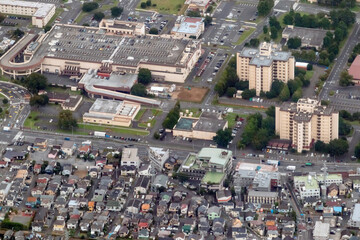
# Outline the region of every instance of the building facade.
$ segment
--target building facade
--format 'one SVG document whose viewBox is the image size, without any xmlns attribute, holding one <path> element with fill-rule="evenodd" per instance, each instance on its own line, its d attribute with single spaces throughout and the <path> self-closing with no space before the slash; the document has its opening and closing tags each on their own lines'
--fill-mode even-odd
<svg viewBox="0 0 360 240">
<path fill-rule="evenodd" d="M 305 150 L 309 150 L 318 139 L 328 144 L 332 140 L 338 138 L 339 114 L 335 112 L 333 107 L 321 106 L 321 104 L 318 100 L 307 98 L 309 99 L 299 99 L 297 103 L 283 103 L 280 107 L 276 107 L 276 114 L 275 118 L 276 122 L 275 131 L 280 137 L 280 139 L 287 139 L 292 141 L 292 147 L 297 149 L 299 153 Z"/>
<path fill-rule="evenodd" d="M 245 81 L 249 81 L 249 89 L 256 89 L 256 95 L 259 96 L 261 92 L 266 92 L 270 91 L 273 80 L 278 80 L 286 83 L 290 80 L 294 79 L 295 69 L 295 60 L 290 52 L 282 52 L 277 50 L 277 46 L 271 43 L 260 43 L 259 49 L 248 48 L 244 48 L 241 52 L 237 53 L 237 74 L 240 80 Z"/>
<path fill-rule="evenodd" d="M 154 169 L 156 169 L 161 172 L 163 168 L 166 161 L 167 160 L 169 159 L 170 150 L 168 149 L 153 147 L 149 147 L 148 154 L 148 156 L 150 163 Z"/>
<path fill-rule="evenodd" d="M 6 14 L 23 15 L 27 16 L 31 16 L 32 20 L 32 25 L 33 25 L 39 28 L 42 28 L 48 23 L 55 13 L 56 6 L 53 4 L 26 1 L 8 0 L 0 0 L 0 12 Z"/>
<path fill-rule="evenodd" d="M 248 193 L 247 197 L 247 201 L 251 203 L 259 203 L 264 204 L 262 203 L 275 204 L 279 199 L 278 194 L 277 192 L 259 191 L 250 190 Z"/>
</svg>

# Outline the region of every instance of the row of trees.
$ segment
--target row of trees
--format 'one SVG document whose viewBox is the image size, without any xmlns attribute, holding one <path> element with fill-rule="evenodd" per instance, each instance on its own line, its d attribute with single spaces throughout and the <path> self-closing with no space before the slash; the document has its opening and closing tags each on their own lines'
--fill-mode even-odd
<svg viewBox="0 0 360 240">
<path fill-rule="evenodd" d="M 338 138 L 340 139 L 336 139 L 332 140 L 327 144 L 320 140 L 316 141 L 314 147 L 317 152 L 330 154 L 332 156 L 340 156 L 348 152 L 349 146 L 349 145 L 346 139 Z"/>
<path fill-rule="evenodd" d="M 290 12 L 285 15 L 283 19 L 283 23 L 287 25 L 293 25 L 299 27 L 313 28 L 317 28 L 330 29 L 331 25 L 330 21 L 326 18 L 324 14 L 320 13 L 316 15 L 311 14 L 307 14 L 301 15 L 300 13 L 293 11 L 295 10 L 290 10 Z"/>
<path fill-rule="evenodd" d="M 274 5 L 274 1 L 272 0 L 260 0 L 257 7 L 258 12 L 259 16 L 265 16 L 269 14 Z"/>
<path fill-rule="evenodd" d="M 174 107 L 167 115 L 165 119 L 162 124 L 163 127 L 167 129 L 173 129 L 177 122 L 180 117 L 180 109 L 181 111 L 180 103 L 181 102 L 177 101 Z"/>
<path fill-rule="evenodd" d="M 216 84 L 214 88 L 216 92 L 217 92 L 219 96 L 222 96 L 226 94 L 228 97 L 232 97 L 236 92 L 238 90 L 243 90 L 248 89 L 248 81 L 239 81 L 239 79 L 236 72 L 236 59 L 234 56 L 229 62 L 227 67 L 226 68 L 223 72 L 219 80 Z"/>
<path fill-rule="evenodd" d="M 360 43 L 358 43 L 353 49 L 353 50 L 350 56 L 349 57 L 348 62 L 351 63 L 355 60 L 356 56 L 360 54 Z"/>
<path fill-rule="evenodd" d="M 319 0 L 317 1 L 319 5 L 323 5 L 335 7 L 340 7 L 344 8 L 346 7 L 351 8 L 356 6 L 356 0 Z"/>
<path fill-rule="evenodd" d="M 341 72 L 340 76 L 339 85 L 344 87 L 347 86 L 354 85 L 353 78 L 353 76 L 349 74 L 347 70 L 345 70 Z"/>
<path fill-rule="evenodd" d="M 260 113 L 249 115 L 247 119 L 247 123 L 241 136 L 242 138 L 238 143 L 238 148 L 243 148 L 246 146 L 250 146 L 257 150 L 261 150 L 261 149 L 265 148 L 269 140 L 274 137 L 275 133 L 275 109 L 272 105 L 266 112 L 267 116 L 265 119 Z"/>
<path fill-rule="evenodd" d="M 141 2 L 140 7 L 144 9 L 148 8 L 146 7 L 151 7 L 153 5 L 155 8 L 156 4 L 152 4 L 151 0 L 147 0 L 146 2 Z"/>
</svg>

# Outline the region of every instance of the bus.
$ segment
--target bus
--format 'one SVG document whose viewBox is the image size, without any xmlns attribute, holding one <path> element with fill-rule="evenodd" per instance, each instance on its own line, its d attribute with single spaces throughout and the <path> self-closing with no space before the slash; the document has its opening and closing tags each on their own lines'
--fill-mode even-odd
<svg viewBox="0 0 360 240">
<path fill-rule="evenodd" d="M 314 165 L 310 162 L 308 162 L 304 164 L 306 165 L 304 166 L 310 166 Z"/>
</svg>

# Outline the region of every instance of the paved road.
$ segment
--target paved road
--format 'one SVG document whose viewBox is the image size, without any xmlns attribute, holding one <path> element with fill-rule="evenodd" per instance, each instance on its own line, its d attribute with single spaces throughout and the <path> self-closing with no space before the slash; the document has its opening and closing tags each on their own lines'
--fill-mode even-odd
<svg viewBox="0 0 360 240">
<path fill-rule="evenodd" d="M 330 100 L 332 106 L 333 106 L 338 110 L 347 110 L 351 112 L 355 112 L 360 110 L 359 100 L 353 99 L 343 98 L 349 90 L 339 87 L 339 81 L 341 72 L 345 69 L 347 65 L 347 61 L 354 47 L 360 40 L 359 35 L 360 26 L 359 23 L 355 23 L 354 28 L 338 57 L 326 82 L 325 83 L 323 88 L 319 96 L 320 100 Z M 332 96 L 329 95 L 332 90 L 335 94 Z"/>
</svg>

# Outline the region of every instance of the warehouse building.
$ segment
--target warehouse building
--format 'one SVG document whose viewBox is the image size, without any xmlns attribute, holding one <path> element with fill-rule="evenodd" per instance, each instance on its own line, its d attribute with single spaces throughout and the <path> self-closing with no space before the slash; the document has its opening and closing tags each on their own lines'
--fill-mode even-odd
<svg viewBox="0 0 360 240">
<path fill-rule="evenodd" d="M 312 28 L 296 27 L 291 25 L 287 25 L 284 29 L 282 33 L 282 38 L 286 40 L 287 42 L 290 38 L 294 38 L 297 37 L 301 39 L 301 47 L 306 47 L 310 48 L 312 47 L 318 49 L 318 50 L 322 48 L 323 42 L 324 37 L 325 37 L 328 30 L 327 30 Z"/>
<path fill-rule="evenodd" d="M 56 7 L 55 4 L 44 3 L 38 2 L 23 1 L 11 0 L 0 0 L 0 12 L 4 14 L 10 14 L 27 16 L 31 16 L 32 20 L 32 25 L 42 29 L 50 20 L 54 16 Z"/>
</svg>

